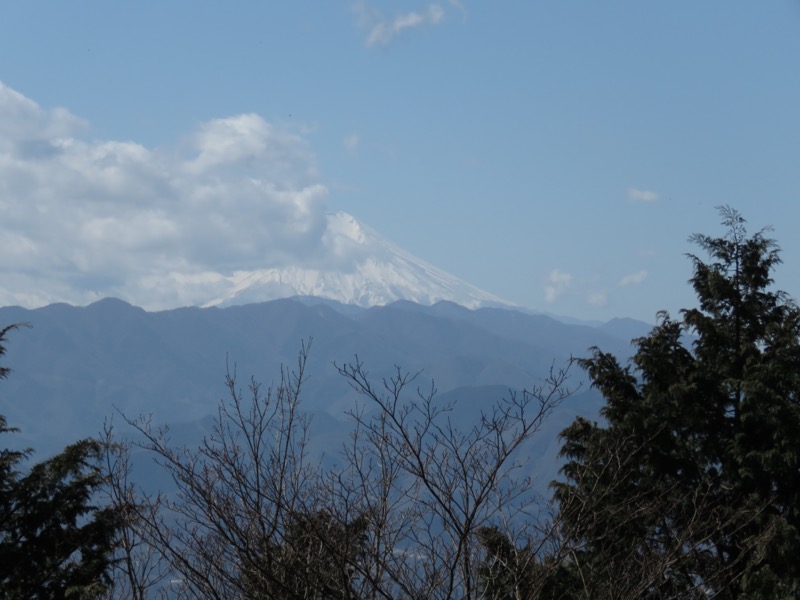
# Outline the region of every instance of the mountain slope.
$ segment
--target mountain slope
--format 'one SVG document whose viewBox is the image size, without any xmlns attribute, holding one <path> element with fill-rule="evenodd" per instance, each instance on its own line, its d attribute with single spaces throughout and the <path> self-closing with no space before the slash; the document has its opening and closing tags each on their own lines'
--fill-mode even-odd
<svg viewBox="0 0 800 600">
<path fill-rule="evenodd" d="M 220 277 L 216 282 L 216 288 L 223 291 L 206 303 L 204 307 L 243 304 L 293 296 L 313 296 L 361 306 L 384 305 L 400 299 L 428 305 L 444 300 L 448 300 L 469 308 L 488 306 L 513 306 L 507 302 L 461 280 L 406 252 L 348 214 L 339 212 L 328 216 L 327 229 L 322 241 L 327 250 L 324 261 L 286 267 L 239 271 L 228 277 Z"/>
<path fill-rule="evenodd" d="M 59 304 L 33 310 L 12 307 L 0 308 L 0 323 L 29 322 L 33 328 L 14 331 L 4 363 L 14 371 L 0 387 L 0 413 L 21 430 L 20 444 L 45 452 L 55 450 L 80 437 L 97 434 L 105 419 L 121 412 L 131 417 L 152 413 L 156 423 L 189 422 L 214 413 L 219 400 L 225 396 L 225 368 L 237 374 L 245 391 L 252 376 L 270 386 L 281 363 L 293 367 L 302 341 L 313 338 L 303 405 L 319 423 L 340 422 L 346 431 L 344 411 L 353 407 L 357 397 L 332 365 L 352 361 L 357 354 L 376 381 L 393 374 L 396 365 L 411 372 L 421 372 L 416 383 L 427 389 L 433 380 L 439 392 L 446 395 L 457 389 L 520 389 L 541 383 L 551 365 L 564 366 L 572 355 L 584 356 L 593 343 L 624 356 L 630 350 L 628 342 L 599 329 L 560 323 L 548 317 L 492 308 L 469 310 L 447 302 L 428 307 L 404 301 L 368 309 L 305 298 L 288 299 L 224 308 L 186 308 L 151 313 L 118 300 L 107 299 L 82 308 Z M 565 409 L 574 412 L 592 411 L 591 407 L 566 404 Z M 583 376 L 575 369 L 574 384 Z"/>
</svg>

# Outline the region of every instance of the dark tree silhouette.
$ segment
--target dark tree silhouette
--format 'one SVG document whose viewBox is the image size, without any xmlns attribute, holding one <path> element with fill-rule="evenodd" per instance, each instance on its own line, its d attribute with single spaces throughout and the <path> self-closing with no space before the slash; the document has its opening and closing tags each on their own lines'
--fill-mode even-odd
<svg viewBox="0 0 800 600">
<path fill-rule="evenodd" d="M 100 507 L 94 505 L 107 479 L 100 463 L 104 449 L 99 441 L 87 439 L 71 445 L 58 455 L 24 470 L 23 465 L 32 452 L 0 449 L 0 589 L 4 599 L 96 598 L 101 594 L 110 582 L 111 557 L 122 522 L 121 516 L 112 506 Z M 0 330 L 0 356 L 5 355 L 6 335 L 19 326 L 11 325 Z M 7 435 L 15 431 L 0 414 L 0 434 Z M 0 366 L 0 378 L 5 378 L 11 370 Z"/>
<path fill-rule="evenodd" d="M 691 240 L 710 255 L 710 263 L 691 255 L 694 271 L 691 281 L 698 298 L 698 307 L 683 310 L 681 322 L 661 313 L 658 326 L 647 336 L 637 340 L 632 366 L 624 367 L 612 356 L 595 348 L 591 357 L 580 362 L 606 400 L 601 424 L 578 419 L 563 433 L 564 481 L 554 484 L 569 550 L 564 566 L 574 577 L 575 598 L 800 598 L 800 514 L 800 310 L 784 293 L 772 290 L 772 273 L 780 261 L 778 246 L 761 231 L 748 237 L 742 216 L 725 206 L 720 209 L 727 232 L 723 238 L 695 235 Z"/>
</svg>

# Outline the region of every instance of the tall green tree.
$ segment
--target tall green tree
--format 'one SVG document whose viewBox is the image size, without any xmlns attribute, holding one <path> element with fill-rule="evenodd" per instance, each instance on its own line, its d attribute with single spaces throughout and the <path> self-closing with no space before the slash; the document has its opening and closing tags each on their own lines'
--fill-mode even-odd
<svg viewBox="0 0 800 600">
<path fill-rule="evenodd" d="M 568 548 L 564 567 L 573 577 L 574 597 L 609 598 L 800 598 L 800 421 L 800 310 L 785 293 L 772 289 L 772 275 L 780 260 L 778 245 L 761 231 L 749 237 L 741 214 L 725 206 L 720 210 L 727 233 L 721 238 L 695 234 L 691 240 L 710 255 L 708 261 L 690 254 L 694 271 L 690 281 L 698 297 L 698 307 L 684 310 L 680 321 L 663 313 L 651 334 L 635 341 L 636 352 L 631 364 L 623 367 L 614 356 L 595 348 L 591 357 L 581 361 L 595 387 L 605 396 L 602 424 L 578 418 L 562 435 L 563 481 L 553 484 Z"/>
<path fill-rule="evenodd" d="M 94 501 L 106 478 L 100 463 L 102 448 L 98 441 L 84 440 L 71 445 L 58 455 L 23 470 L 23 465 L 31 451 L 0 450 L 0 599 L 27 599 L 94 598 L 99 596 L 107 586 L 111 556 L 121 519 L 115 508 L 95 506 Z M 4 355 L 6 335 L 18 326 L 13 325 L 0 329 L 0 357 Z M 0 414 L 0 434 L 6 435 L 14 431 Z M 0 378 L 6 378 L 10 369 L 0 366 Z"/>
</svg>

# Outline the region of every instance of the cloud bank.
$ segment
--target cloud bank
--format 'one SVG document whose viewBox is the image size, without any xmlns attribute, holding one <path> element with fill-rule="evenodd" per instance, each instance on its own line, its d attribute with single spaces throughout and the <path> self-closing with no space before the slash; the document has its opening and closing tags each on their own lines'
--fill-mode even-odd
<svg viewBox="0 0 800 600">
<path fill-rule="evenodd" d="M 38 306 L 59 300 L 81 305 L 106 296 L 116 296 L 149 309 L 195 304 L 204 300 L 217 280 L 236 271 L 290 264 L 327 268 L 333 260 L 351 260 L 327 248 L 327 191 L 319 179 L 308 143 L 299 134 L 273 125 L 253 113 L 206 121 L 172 148 L 148 148 L 134 142 L 88 139 L 86 122 L 62 108 L 46 109 L 0 82 L 0 273 L 0 305 Z"/>
</svg>

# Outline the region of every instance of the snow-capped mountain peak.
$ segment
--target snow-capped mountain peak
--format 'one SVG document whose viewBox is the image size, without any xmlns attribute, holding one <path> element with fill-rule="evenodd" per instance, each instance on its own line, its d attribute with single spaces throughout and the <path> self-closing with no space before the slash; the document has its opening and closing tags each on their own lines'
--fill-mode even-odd
<svg viewBox="0 0 800 600">
<path fill-rule="evenodd" d="M 320 297 L 362 306 L 382 305 L 398 300 L 408 300 L 422 304 L 432 304 L 442 300 L 451 301 L 470 308 L 493 305 L 512 306 L 507 301 L 481 290 L 425 262 L 385 239 L 347 213 L 328 214 L 326 230 L 322 237 L 322 257 L 302 265 L 266 268 L 237 272 L 217 282 L 217 288 L 223 292 L 204 306 L 220 306 L 249 303 L 296 295 Z"/>
</svg>

